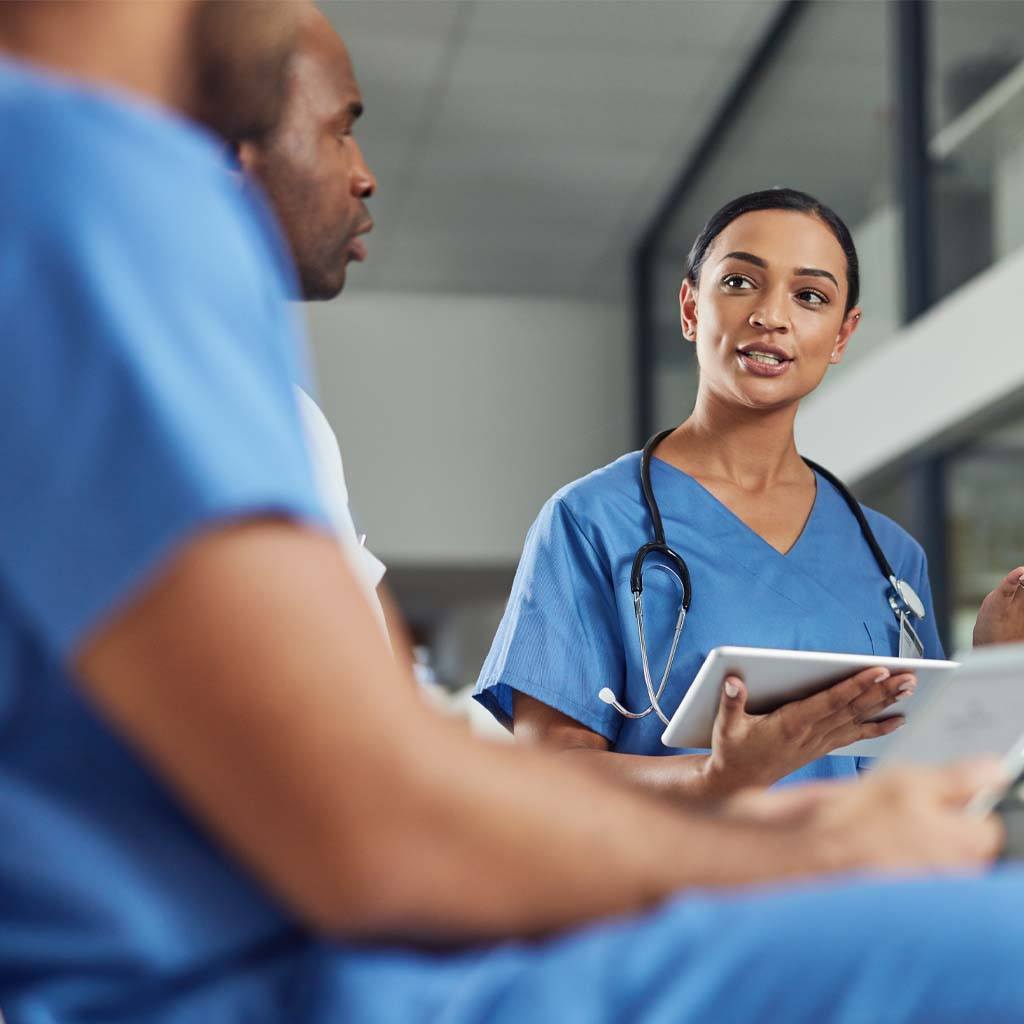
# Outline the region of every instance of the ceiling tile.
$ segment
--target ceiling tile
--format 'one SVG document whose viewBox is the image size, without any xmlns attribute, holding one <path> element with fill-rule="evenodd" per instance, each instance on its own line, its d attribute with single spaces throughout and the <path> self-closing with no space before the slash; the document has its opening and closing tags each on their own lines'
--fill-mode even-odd
<svg viewBox="0 0 1024 1024">
<path fill-rule="evenodd" d="M 360 287 L 558 293 L 624 291 L 624 256 L 776 7 L 776 0 L 434 0 L 345 0 L 322 5 L 349 43 L 368 110 L 356 133 L 378 176 L 379 190 L 371 205 L 379 227 L 370 240 L 370 261 L 352 273 Z M 614 289 L 605 278 L 610 274 L 622 275 Z"/>
</svg>

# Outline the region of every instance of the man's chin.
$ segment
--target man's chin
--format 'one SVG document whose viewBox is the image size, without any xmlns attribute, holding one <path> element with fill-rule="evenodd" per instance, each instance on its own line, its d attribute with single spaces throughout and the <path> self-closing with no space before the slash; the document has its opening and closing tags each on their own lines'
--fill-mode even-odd
<svg viewBox="0 0 1024 1024">
<path fill-rule="evenodd" d="M 329 301 L 337 297 L 343 290 L 346 280 L 346 269 L 343 264 L 335 273 L 328 275 L 302 276 L 302 285 L 303 301 Z"/>
</svg>

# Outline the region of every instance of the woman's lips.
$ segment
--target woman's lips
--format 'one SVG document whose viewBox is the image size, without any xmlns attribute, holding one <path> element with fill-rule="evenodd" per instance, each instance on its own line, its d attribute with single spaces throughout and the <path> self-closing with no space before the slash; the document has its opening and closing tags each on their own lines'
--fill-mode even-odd
<svg viewBox="0 0 1024 1024">
<path fill-rule="evenodd" d="M 778 377 L 784 374 L 793 361 L 785 359 L 777 363 L 766 361 L 760 361 L 754 358 L 755 353 L 738 352 L 738 357 L 741 365 L 747 372 L 760 377 Z"/>
</svg>

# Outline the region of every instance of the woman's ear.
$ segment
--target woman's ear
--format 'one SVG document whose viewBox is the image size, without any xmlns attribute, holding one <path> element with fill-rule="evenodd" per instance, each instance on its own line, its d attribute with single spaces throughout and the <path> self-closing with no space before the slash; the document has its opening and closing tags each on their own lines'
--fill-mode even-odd
<svg viewBox="0 0 1024 1024">
<path fill-rule="evenodd" d="M 859 307 L 855 307 L 848 312 L 837 336 L 830 357 L 830 363 L 836 364 L 841 361 L 849 342 L 861 319 L 861 311 Z"/>
<path fill-rule="evenodd" d="M 697 324 L 696 289 L 687 277 L 683 279 L 679 295 L 680 307 L 680 318 L 683 337 L 690 342 L 696 342 Z"/>
</svg>

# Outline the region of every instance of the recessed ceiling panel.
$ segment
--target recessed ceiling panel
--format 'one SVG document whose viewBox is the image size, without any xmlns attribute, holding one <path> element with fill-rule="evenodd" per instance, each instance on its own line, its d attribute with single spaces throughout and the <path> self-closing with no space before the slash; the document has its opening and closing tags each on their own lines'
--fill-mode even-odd
<svg viewBox="0 0 1024 1024">
<path fill-rule="evenodd" d="M 370 238 L 370 262 L 352 273 L 353 285 L 362 288 L 554 294 L 624 294 L 626 253 L 777 7 L 775 0 L 478 0 L 348 0 L 322 5 L 349 44 L 368 110 L 356 133 L 377 174 L 380 188 L 372 204 L 379 229 Z M 606 279 L 612 272 L 621 276 L 612 288 Z"/>
</svg>

